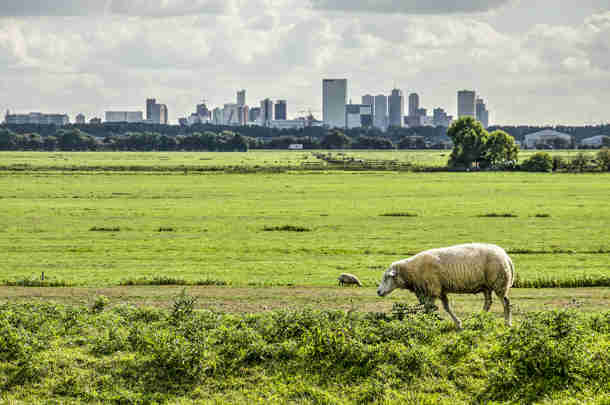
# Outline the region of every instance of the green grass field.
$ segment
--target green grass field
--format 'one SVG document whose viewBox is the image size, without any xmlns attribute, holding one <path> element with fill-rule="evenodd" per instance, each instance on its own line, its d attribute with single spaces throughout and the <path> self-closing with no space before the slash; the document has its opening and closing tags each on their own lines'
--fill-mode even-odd
<svg viewBox="0 0 610 405">
<path fill-rule="evenodd" d="M 128 279 L 166 277 L 190 280 L 221 280 L 236 285 L 287 285 L 326 286 L 334 284 L 338 273 L 346 271 L 358 274 L 368 287 L 374 285 L 387 265 L 424 249 L 474 241 L 496 243 L 510 251 L 521 279 L 556 278 L 609 275 L 610 176 L 606 174 L 559 175 L 524 173 L 491 173 L 291 172 L 279 174 L 155 174 L 120 173 L 0 172 L 0 247 L 5 255 L 0 267 L 0 281 L 39 277 L 43 271 L 49 280 L 62 280 L 85 286 L 116 285 Z M 306 228 L 306 232 L 268 231 L 264 228 L 294 226 Z M 514 217 L 486 217 L 509 214 Z"/>
</svg>

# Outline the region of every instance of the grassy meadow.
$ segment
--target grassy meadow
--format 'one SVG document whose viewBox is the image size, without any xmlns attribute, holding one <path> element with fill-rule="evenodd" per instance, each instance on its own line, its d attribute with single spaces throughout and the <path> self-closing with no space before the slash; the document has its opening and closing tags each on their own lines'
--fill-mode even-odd
<svg viewBox="0 0 610 405">
<path fill-rule="evenodd" d="M 223 403 L 347 404 L 356 403 L 471 404 L 475 403 L 608 404 L 610 400 L 610 322 L 610 232 L 610 173 L 562 174 L 509 172 L 421 173 L 386 171 L 302 170 L 302 162 L 319 162 L 310 152 L 261 152 L 239 153 L 0 153 L 0 351 L 0 403 L 218 404 Z M 451 302 L 466 328 L 459 334 L 444 312 L 430 315 L 417 313 L 415 295 L 398 291 L 381 300 L 374 289 L 388 264 L 428 248 L 475 241 L 497 243 L 512 256 L 520 285 L 582 288 L 516 288 L 511 291 L 515 326 L 509 329 L 502 324 L 501 305 L 495 296 L 491 314 L 481 313 L 482 295 L 451 295 Z M 448 157 L 449 151 L 407 152 L 344 152 L 349 156 L 374 160 L 398 159 L 433 166 Z M 364 288 L 338 287 L 336 277 L 342 272 L 355 273 L 363 282 Z M 243 173 L 221 170 L 237 166 L 252 168 Z"/>
</svg>

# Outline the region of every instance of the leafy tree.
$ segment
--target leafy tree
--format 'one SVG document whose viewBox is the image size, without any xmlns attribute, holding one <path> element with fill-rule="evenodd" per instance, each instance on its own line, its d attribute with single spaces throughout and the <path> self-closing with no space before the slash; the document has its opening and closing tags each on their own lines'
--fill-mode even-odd
<svg viewBox="0 0 610 405">
<path fill-rule="evenodd" d="M 537 152 L 529 158 L 525 160 L 521 166 L 523 170 L 534 172 L 551 172 L 553 167 L 553 160 L 549 154 L 545 152 Z"/>
<path fill-rule="evenodd" d="M 487 131 L 482 127 L 481 123 L 471 117 L 463 117 L 452 123 L 447 132 L 447 136 L 453 141 L 454 147 L 450 156 L 449 163 L 450 167 L 463 167 L 470 168 L 474 164 L 478 166 L 483 162 L 486 162 L 486 146 L 489 135 Z"/>
<path fill-rule="evenodd" d="M 485 147 L 486 149 L 485 156 L 486 163 L 493 167 L 510 162 L 516 162 L 518 157 L 518 148 L 513 137 L 501 130 L 494 130 L 488 137 Z"/>
<path fill-rule="evenodd" d="M 610 148 L 610 136 L 603 136 L 602 139 L 602 146 L 606 148 Z"/>
<path fill-rule="evenodd" d="M 349 147 L 351 143 L 351 139 L 344 134 L 344 133 L 339 130 L 334 129 L 321 141 L 321 146 L 326 149 L 345 149 Z"/>
</svg>

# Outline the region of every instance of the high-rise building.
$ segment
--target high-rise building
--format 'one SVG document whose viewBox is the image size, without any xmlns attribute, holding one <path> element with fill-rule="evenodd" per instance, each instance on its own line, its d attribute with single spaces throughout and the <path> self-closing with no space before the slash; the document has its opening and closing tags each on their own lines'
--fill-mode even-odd
<svg viewBox="0 0 610 405">
<path fill-rule="evenodd" d="M 223 125 L 230 125 L 234 126 L 240 124 L 240 118 L 239 105 L 235 103 L 228 103 L 224 104 L 222 121 Z"/>
<path fill-rule="evenodd" d="M 222 125 L 223 123 L 223 109 L 219 108 L 221 107 L 217 107 L 213 109 L 212 114 L 212 122 L 216 125 Z"/>
<path fill-rule="evenodd" d="M 336 127 L 345 127 L 345 106 L 347 103 L 347 79 L 323 79 L 323 121 L 325 125 L 331 128 Z"/>
<path fill-rule="evenodd" d="M 381 129 L 385 131 L 388 126 L 388 100 L 386 95 L 381 95 L 374 96 L 374 114 L 373 125 L 377 128 Z"/>
<path fill-rule="evenodd" d="M 462 90 L 457 92 L 458 112 L 458 118 L 468 116 L 476 118 L 475 111 L 475 91 L 469 90 Z"/>
<path fill-rule="evenodd" d="M 273 102 L 271 99 L 267 98 L 268 99 L 265 99 L 260 102 L 261 108 L 260 117 L 259 115 L 259 120 L 263 126 L 269 126 L 270 123 L 273 119 Z"/>
<path fill-rule="evenodd" d="M 146 122 L 154 124 L 168 124 L 168 110 L 166 104 L 157 104 L 155 98 L 151 98 L 146 100 Z"/>
<path fill-rule="evenodd" d="M 246 91 L 247 90 L 243 89 L 237 92 L 237 105 L 242 106 L 246 105 Z"/>
<path fill-rule="evenodd" d="M 97 117 L 93 117 L 95 118 L 91 118 L 89 121 L 90 124 L 98 125 L 102 123 L 102 122 L 101 118 Z"/>
<path fill-rule="evenodd" d="M 255 122 L 259 121 L 260 114 L 261 112 L 261 108 L 257 107 L 254 107 L 249 109 L 249 122 Z"/>
<path fill-rule="evenodd" d="M 277 100 L 274 108 L 275 108 L 274 114 L 275 120 L 287 120 L 287 105 L 286 100 Z"/>
<path fill-rule="evenodd" d="M 371 104 L 347 104 L 345 107 L 346 112 L 345 117 L 345 127 L 348 129 L 363 127 L 371 127 L 373 124 L 373 116 L 372 112 L 373 108 Z"/>
<path fill-rule="evenodd" d="M 438 107 L 440 108 L 435 108 L 433 111 L 433 122 L 434 126 L 439 126 L 448 127 L 450 126 L 453 119 L 453 117 L 446 114 L 446 113 L 443 108 Z"/>
<path fill-rule="evenodd" d="M 86 123 L 86 119 L 84 114 L 80 113 L 76 116 L 75 121 L 75 123 L 78 124 L 84 124 Z"/>
<path fill-rule="evenodd" d="M 202 121 L 207 121 L 211 120 L 211 112 L 208 108 L 205 102 L 205 100 L 204 99 L 202 103 L 197 105 L 196 108 L 196 115 L 198 115 Z"/>
<path fill-rule="evenodd" d="M 105 111 L 105 122 L 121 122 L 134 123 L 138 123 L 143 121 L 143 115 L 142 111 Z"/>
<path fill-rule="evenodd" d="M 419 105 L 419 95 L 416 93 L 411 93 L 409 96 L 409 114 L 407 114 L 411 117 L 417 116 L 418 115 Z"/>
<path fill-rule="evenodd" d="M 484 128 L 487 128 L 489 125 L 489 112 L 487 109 L 483 99 L 481 98 L 477 98 L 476 101 L 476 119 L 481 123 Z"/>
<path fill-rule="evenodd" d="M 395 127 L 403 127 L 404 103 L 404 98 L 402 90 L 398 89 L 393 89 L 390 96 L 388 101 L 389 107 L 389 125 Z"/>
<path fill-rule="evenodd" d="M 372 113 L 374 117 L 375 111 L 375 97 L 372 95 L 367 94 L 367 95 L 362 96 L 362 104 L 365 105 L 371 105 L 372 109 Z"/>
</svg>

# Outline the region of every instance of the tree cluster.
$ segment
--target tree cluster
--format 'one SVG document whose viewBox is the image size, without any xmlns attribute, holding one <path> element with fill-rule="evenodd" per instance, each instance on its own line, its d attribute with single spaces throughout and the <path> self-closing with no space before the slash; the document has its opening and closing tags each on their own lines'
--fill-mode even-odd
<svg viewBox="0 0 610 405">
<path fill-rule="evenodd" d="M 448 130 L 447 134 L 453 142 L 454 146 L 449 159 L 449 166 L 461 168 L 488 168 L 493 167 L 498 168 L 516 164 L 518 156 L 518 148 L 513 137 L 501 130 L 496 130 L 491 133 L 487 132 L 478 121 L 471 117 L 463 117 L 454 122 Z"/>
</svg>

